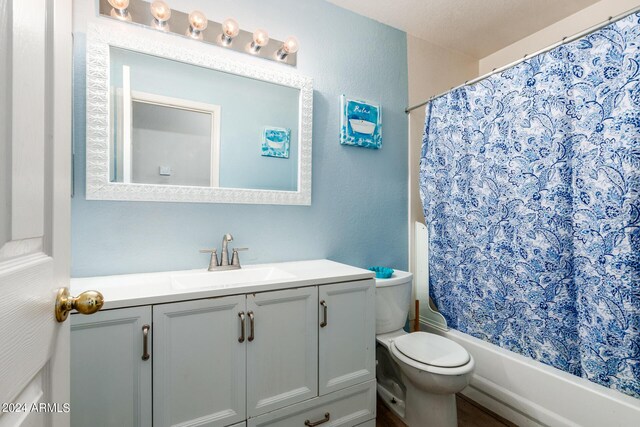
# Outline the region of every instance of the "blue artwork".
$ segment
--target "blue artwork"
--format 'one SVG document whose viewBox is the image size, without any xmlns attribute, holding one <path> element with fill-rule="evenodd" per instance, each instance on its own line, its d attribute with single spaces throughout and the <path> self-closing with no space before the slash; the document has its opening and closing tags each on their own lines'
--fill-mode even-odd
<svg viewBox="0 0 640 427">
<path fill-rule="evenodd" d="M 270 127 L 265 127 L 263 133 L 262 152 L 262 156 L 265 156 L 281 158 L 289 158 L 290 135 L 291 133 L 290 129 L 286 128 Z"/>
<path fill-rule="evenodd" d="M 640 48 L 640 14 L 634 14 L 571 43 L 532 58 L 498 74 L 435 99 L 428 105 L 420 168 L 420 192 L 430 233 L 430 294 L 450 326 L 478 338 L 640 399 Z"/>
<path fill-rule="evenodd" d="M 381 113 L 380 106 L 370 102 L 350 99 L 343 95 L 341 96 L 341 109 L 342 113 L 341 122 L 341 144 L 377 149 L 381 147 L 382 140 L 381 131 Z"/>
</svg>

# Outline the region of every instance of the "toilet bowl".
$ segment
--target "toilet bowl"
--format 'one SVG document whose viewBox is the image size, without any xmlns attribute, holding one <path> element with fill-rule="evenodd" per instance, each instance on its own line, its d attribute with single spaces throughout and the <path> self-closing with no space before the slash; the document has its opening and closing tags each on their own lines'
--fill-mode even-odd
<svg viewBox="0 0 640 427">
<path fill-rule="evenodd" d="M 412 277 L 411 273 L 396 270 L 391 279 L 376 279 L 376 320 L 378 393 L 387 406 L 400 417 L 410 427 L 457 427 L 457 420 L 455 394 L 465 388 L 469 383 L 475 364 L 471 355 L 460 345 L 439 335 L 422 332 L 407 333 L 403 329 L 409 309 L 411 297 Z"/>
</svg>

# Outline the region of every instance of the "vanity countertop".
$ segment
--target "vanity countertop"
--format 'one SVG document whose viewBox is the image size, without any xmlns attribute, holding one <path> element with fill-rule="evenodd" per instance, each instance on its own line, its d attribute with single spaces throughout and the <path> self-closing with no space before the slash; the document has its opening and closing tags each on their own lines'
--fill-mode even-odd
<svg viewBox="0 0 640 427">
<path fill-rule="evenodd" d="M 71 294 L 76 295 L 87 290 L 96 290 L 102 293 L 105 299 L 103 310 L 135 306 L 155 304 L 239 294 L 244 294 L 282 289 L 343 282 L 373 278 L 375 274 L 371 271 L 328 260 L 312 260 L 306 261 L 286 262 L 243 266 L 240 270 L 219 271 L 209 272 L 205 269 L 92 277 L 71 279 Z"/>
</svg>

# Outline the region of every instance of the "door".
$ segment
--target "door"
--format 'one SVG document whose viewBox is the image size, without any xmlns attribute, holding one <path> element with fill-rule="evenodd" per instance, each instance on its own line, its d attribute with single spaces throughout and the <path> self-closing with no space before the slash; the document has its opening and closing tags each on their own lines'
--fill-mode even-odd
<svg viewBox="0 0 640 427">
<path fill-rule="evenodd" d="M 317 303 L 317 287 L 302 288 L 247 295 L 248 336 L 247 341 L 247 409 L 249 418 L 317 396 L 317 352 L 318 348 Z"/>
<path fill-rule="evenodd" d="M 367 381 L 375 377 L 375 282 L 370 280 L 319 286 L 320 311 L 319 316 L 319 394 L 324 395 L 340 389 Z"/>
<path fill-rule="evenodd" d="M 0 401 L 6 411 L 0 411 L 0 426 L 69 426 L 69 323 L 57 323 L 54 316 L 56 290 L 69 284 L 69 251 L 71 127 L 71 0 L 2 0 L 0 4 L 0 289 L 2 293 L 0 300 Z"/>
<path fill-rule="evenodd" d="M 154 427 L 177 426 L 193 426 L 222 427 L 245 420 L 246 368 L 246 350 L 244 329 L 245 317 L 245 295 L 199 300 L 153 306 L 154 332 L 153 373 Z"/>
<path fill-rule="evenodd" d="M 151 345 L 151 306 L 138 307 L 104 311 L 88 316 L 74 313 L 71 317 L 71 400 L 72 406 L 71 427 L 152 427 L 152 359 L 150 353 Z"/>
</svg>

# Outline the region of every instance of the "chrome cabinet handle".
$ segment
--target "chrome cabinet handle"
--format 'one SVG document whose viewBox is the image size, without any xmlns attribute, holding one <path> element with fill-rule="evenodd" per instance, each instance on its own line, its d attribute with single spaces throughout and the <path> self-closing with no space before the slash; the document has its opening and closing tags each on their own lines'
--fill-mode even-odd
<svg viewBox="0 0 640 427">
<path fill-rule="evenodd" d="M 321 420 L 315 422 L 311 422 L 309 419 L 305 420 L 304 425 L 308 427 L 314 427 L 325 423 L 329 421 L 330 421 L 330 413 L 328 412 L 324 414 L 324 418 Z"/>
<path fill-rule="evenodd" d="M 146 324 L 142 326 L 143 338 L 143 351 L 142 360 L 145 361 L 149 359 L 150 357 L 148 350 L 148 336 L 150 328 L 150 325 Z"/>
<path fill-rule="evenodd" d="M 327 326 L 328 314 L 328 308 L 326 303 L 323 299 L 320 303 L 320 304 L 323 308 L 323 320 L 320 324 L 320 327 L 325 327 Z"/>
<path fill-rule="evenodd" d="M 251 311 L 250 310 L 247 314 L 249 318 L 250 322 L 250 334 L 248 338 L 248 341 L 251 342 L 253 341 L 255 337 L 254 324 L 254 313 Z"/>
<path fill-rule="evenodd" d="M 242 343 L 245 341 L 245 316 L 244 312 L 239 312 L 238 315 L 240 319 L 241 329 L 241 334 L 239 338 L 238 339 L 239 342 Z"/>
</svg>

